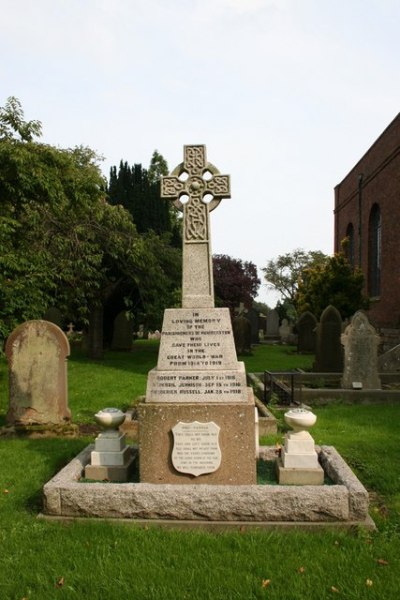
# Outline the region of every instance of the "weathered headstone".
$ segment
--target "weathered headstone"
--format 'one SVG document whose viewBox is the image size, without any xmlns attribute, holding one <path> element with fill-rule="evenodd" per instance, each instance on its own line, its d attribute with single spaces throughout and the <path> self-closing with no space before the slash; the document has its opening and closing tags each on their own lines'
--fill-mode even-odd
<svg viewBox="0 0 400 600">
<path fill-rule="evenodd" d="M 317 319 L 310 311 L 306 311 L 301 314 L 296 324 L 296 329 L 298 336 L 297 349 L 299 353 L 304 352 L 315 353 L 316 349 L 316 339 Z"/>
<path fill-rule="evenodd" d="M 281 343 L 286 344 L 289 340 L 292 333 L 292 326 L 290 325 L 289 324 L 288 320 L 284 318 L 280 327 L 279 328 L 279 334 Z"/>
<path fill-rule="evenodd" d="M 7 422 L 26 425 L 33 424 L 60 424 L 70 421 L 71 413 L 68 406 L 66 360 L 70 352 L 69 343 L 67 337 L 61 329 L 54 324 L 44 320 L 35 320 L 26 322 L 16 328 L 10 335 L 7 341 L 5 350 L 9 366 L 9 409 L 7 415 Z"/>
<path fill-rule="evenodd" d="M 369 322 L 367 316 L 361 311 L 357 311 L 353 317 L 350 324 L 346 328 L 341 337 L 341 342 L 344 347 L 344 370 L 342 380 L 342 387 L 350 389 L 355 388 L 354 384 L 361 385 L 363 389 L 381 389 L 381 382 L 378 373 L 378 347 L 381 341 L 379 336 L 374 328 Z"/>
<path fill-rule="evenodd" d="M 134 324 L 133 320 L 127 317 L 126 311 L 121 311 L 114 320 L 113 334 L 112 338 L 111 349 L 114 350 L 121 351 L 125 350 L 128 351 L 132 349 L 133 339 L 133 334 Z"/>
<path fill-rule="evenodd" d="M 279 337 L 279 312 L 275 309 L 271 309 L 267 314 L 266 329 L 266 333 L 267 337 Z"/>
<path fill-rule="evenodd" d="M 184 161 L 169 176 L 162 179 L 162 196 L 171 199 L 183 213 L 183 266 L 182 309 L 166 309 L 164 316 L 157 367 L 149 372 L 145 402 L 138 406 L 140 427 L 139 434 L 140 480 L 149 483 L 165 483 L 250 484 L 256 482 L 254 400 L 251 389 L 247 387 L 244 364 L 237 361 L 229 308 L 214 308 L 209 221 L 209 212 L 218 206 L 221 199 L 230 197 L 229 177 L 219 174 L 218 170 L 206 160 L 205 145 L 184 147 Z M 209 203 L 203 201 L 209 193 L 213 197 Z M 180 200 L 183 196 L 188 200 L 184 205 Z"/>
<path fill-rule="evenodd" d="M 334 306 L 330 305 L 325 309 L 321 315 L 320 321 L 317 327 L 316 359 L 314 371 L 318 372 L 334 372 L 338 373 L 343 371 L 343 352 L 341 343 L 342 325 L 342 321 L 340 313 Z"/>
</svg>

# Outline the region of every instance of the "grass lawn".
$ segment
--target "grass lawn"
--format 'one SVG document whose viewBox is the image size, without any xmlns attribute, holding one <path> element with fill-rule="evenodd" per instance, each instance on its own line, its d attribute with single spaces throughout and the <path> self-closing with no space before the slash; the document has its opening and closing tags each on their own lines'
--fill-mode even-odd
<svg viewBox="0 0 400 600">
<path fill-rule="evenodd" d="M 336 446 L 372 494 L 371 513 L 378 526 L 378 531 L 372 534 L 361 531 L 350 533 L 336 531 L 311 533 L 293 531 L 234 533 L 181 532 L 94 521 L 65 523 L 37 520 L 36 515 L 41 510 L 41 486 L 89 442 L 90 438 L 70 439 L 66 438 L 38 439 L 0 437 L 0 600 L 108 599 L 240 599 L 321 600 L 337 596 L 350 599 L 398 600 L 400 585 L 400 461 L 398 430 L 400 407 L 394 404 L 382 406 L 329 406 L 316 409 L 318 420 L 313 432 L 316 442 Z M 75 422 L 91 422 L 93 413 L 107 405 L 125 408 L 144 392 L 147 371 L 156 364 L 158 342 L 136 342 L 133 353 L 108 353 L 103 363 L 95 363 L 76 353 L 69 360 L 69 402 Z M 283 370 L 310 364 L 313 357 L 296 356 L 289 347 L 260 346 L 245 360 L 248 370 L 260 372 L 264 369 Z M 3 423 L 6 410 L 6 361 L 0 360 L 0 419 Z"/>
</svg>

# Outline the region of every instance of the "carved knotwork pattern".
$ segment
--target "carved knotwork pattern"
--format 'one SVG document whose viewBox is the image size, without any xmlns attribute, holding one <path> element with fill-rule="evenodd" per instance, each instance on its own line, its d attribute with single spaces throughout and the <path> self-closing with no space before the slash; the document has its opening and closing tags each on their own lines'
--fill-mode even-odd
<svg viewBox="0 0 400 600">
<path fill-rule="evenodd" d="M 184 154 L 184 164 L 189 173 L 193 175 L 201 174 L 206 165 L 206 154 L 204 146 L 186 146 Z"/>
<path fill-rule="evenodd" d="M 225 195 L 229 195 L 230 191 L 229 187 L 229 177 L 221 175 L 215 175 L 208 183 L 207 187 L 210 192 L 216 197 Z"/>
<path fill-rule="evenodd" d="M 180 181 L 177 177 L 173 177 L 163 177 L 161 181 L 162 185 L 161 190 L 161 196 L 166 197 L 174 198 L 178 197 L 179 193 L 184 190 L 184 183 Z"/>
<path fill-rule="evenodd" d="M 203 241 L 207 240 L 207 206 L 203 203 L 199 197 L 193 197 L 190 203 L 186 204 L 185 215 L 185 240 L 190 241 Z"/>
</svg>

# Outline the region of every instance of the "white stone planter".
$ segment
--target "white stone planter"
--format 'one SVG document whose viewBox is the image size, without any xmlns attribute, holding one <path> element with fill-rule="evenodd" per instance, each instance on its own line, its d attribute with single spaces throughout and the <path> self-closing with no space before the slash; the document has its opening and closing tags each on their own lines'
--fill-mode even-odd
<svg viewBox="0 0 400 600">
<path fill-rule="evenodd" d="M 288 411 L 284 414 L 284 418 L 286 422 L 295 432 L 306 431 L 312 427 L 315 423 L 317 419 L 316 415 L 309 410 L 300 408 L 296 408 Z"/>
<path fill-rule="evenodd" d="M 120 409 L 114 408 L 105 408 L 95 414 L 95 419 L 98 424 L 105 429 L 116 430 L 124 422 L 126 415 Z"/>
</svg>

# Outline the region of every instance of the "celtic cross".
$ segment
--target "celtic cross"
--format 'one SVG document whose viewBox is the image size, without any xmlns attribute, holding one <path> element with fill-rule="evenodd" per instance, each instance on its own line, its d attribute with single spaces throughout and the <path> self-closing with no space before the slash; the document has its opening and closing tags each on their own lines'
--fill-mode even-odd
<svg viewBox="0 0 400 600">
<path fill-rule="evenodd" d="M 229 176 L 220 174 L 215 166 L 207 162 L 206 155 L 206 147 L 202 145 L 184 146 L 184 162 L 178 165 L 169 176 L 163 177 L 161 181 L 161 196 L 174 201 L 174 205 L 183 213 L 183 261 L 182 308 L 203 308 L 214 307 L 214 297 L 212 263 L 209 221 L 209 213 L 217 207 L 222 199 L 230 197 L 230 181 Z"/>
</svg>

